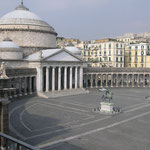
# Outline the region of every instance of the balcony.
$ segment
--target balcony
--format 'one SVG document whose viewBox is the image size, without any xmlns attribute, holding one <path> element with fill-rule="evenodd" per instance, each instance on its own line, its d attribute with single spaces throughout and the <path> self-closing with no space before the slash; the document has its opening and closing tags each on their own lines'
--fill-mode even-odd
<svg viewBox="0 0 150 150">
<path fill-rule="evenodd" d="M 1 145 L 0 149 L 13 150 L 39 150 L 41 149 L 32 146 L 28 144 L 14 138 L 5 134 L 0 132 L 0 145 Z"/>
</svg>

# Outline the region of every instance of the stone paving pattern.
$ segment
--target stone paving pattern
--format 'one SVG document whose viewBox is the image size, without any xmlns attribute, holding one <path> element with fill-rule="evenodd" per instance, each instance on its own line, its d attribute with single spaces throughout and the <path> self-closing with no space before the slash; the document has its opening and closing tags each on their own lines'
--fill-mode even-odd
<svg viewBox="0 0 150 150">
<path fill-rule="evenodd" d="M 52 98 L 46 99 L 37 97 L 21 100 L 15 101 L 10 104 L 10 124 L 11 134 L 21 139 L 30 144 L 40 147 L 41 149 L 56 150 L 124 150 L 146 150 L 150 149 L 150 102 L 149 98 L 150 94 L 150 89 L 146 88 L 113 88 L 114 97 L 113 101 L 115 105 L 121 107 L 123 111 L 123 113 L 113 116 L 95 113 L 92 112 L 92 108 L 97 107 L 100 103 L 103 92 L 98 91 L 98 89 L 91 89 L 89 93 L 85 94 L 70 96 L 56 98 Z"/>
</svg>

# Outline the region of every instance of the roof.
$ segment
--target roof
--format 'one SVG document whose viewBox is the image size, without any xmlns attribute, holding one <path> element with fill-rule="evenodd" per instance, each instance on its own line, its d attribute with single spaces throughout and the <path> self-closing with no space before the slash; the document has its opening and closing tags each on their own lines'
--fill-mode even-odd
<svg viewBox="0 0 150 150">
<path fill-rule="evenodd" d="M 42 60 L 47 61 L 45 60 L 50 61 L 82 61 L 84 60 L 79 57 L 75 55 L 71 52 L 65 49 L 46 49 L 48 50 L 43 50 L 30 55 L 29 56 L 25 58 L 25 60 L 32 61 L 37 61 Z"/>
<path fill-rule="evenodd" d="M 22 4 L 20 5 L 12 11 L 6 14 L 0 18 L 0 25 L 7 25 L 9 24 L 14 25 L 18 24 L 17 25 L 21 24 L 22 26 L 22 24 L 25 25 L 34 25 L 45 26 L 53 29 L 54 30 L 49 24 L 42 20 L 39 16 L 32 12 Z"/>
<path fill-rule="evenodd" d="M 42 57 L 43 59 L 54 54 L 55 53 L 56 53 L 62 49 L 48 49 L 46 50 L 42 50 Z M 36 53 L 30 55 L 26 58 L 24 59 L 29 60 L 39 60 L 41 56 L 40 57 L 41 53 L 40 52 L 36 52 Z"/>
<path fill-rule="evenodd" d="M 28 19 L 41 20 L 41 18 L 32 12 L 24 10 L 15 10 L 13 11 L 12 11 L 3 16 L 1 19 L 13 19 L 11 18 L 16 19 L 18 18 L 19 19 Z"/>
<path fill-rule="evenodd" d="M 22 4 L 18 6 L 15 8 L 16 9 L 12 11 L 3 16 L 1 19 L 13 19 L 11 18 L 15 19 L 19 18 L 20 19 L 28 19 L 41 20 L 41 18 L 32 12 Z"/>
<path fill-rule="evenodd" d="M 67 46 L 66 48 L 65 46 L 65 49 L 75 54 L 81 54 L 81 50 L 79 48 L 71 46 Z"/>
<path fill-rule="evenodd" d="M 0 43 L 0 48 L 8 48 L 19 49 L 19 46 L 15 43 L 11 41 L 7 41 L 5 40 L 1 42 Z"/>
</svg>

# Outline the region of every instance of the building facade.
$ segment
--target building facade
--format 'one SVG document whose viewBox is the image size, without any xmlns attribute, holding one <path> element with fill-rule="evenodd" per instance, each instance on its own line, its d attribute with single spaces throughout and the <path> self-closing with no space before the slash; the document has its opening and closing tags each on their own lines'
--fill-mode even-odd
<svg viewBox="0 0 150 150">
<path fill-rule="evenodd" d="M 145 43 L 142 43 L 138 44 L 131 44 L 127 46 L 126 45 L 125 52 L 125 67 L 130 67 L 135 68 L 133 67 L 138 68 L 136 67 L 141 68 L 149 68 L 150 66 L 150 44 Z"/>
<path fill-rule="evenodd" d="M 110 41 L 94 43 L 92 44 L 86 44 L 84 45 L 84 49 L 82 51 L 83 58 L 84 58 L 86 62 L 90 62 L 91 66 L 94 67 L 112 67 L 123 68 L 124 66 L 124 60 L 125 44 L 123 42 L 119 42 L 112 40 L 110 40 Z"/>
</svg>

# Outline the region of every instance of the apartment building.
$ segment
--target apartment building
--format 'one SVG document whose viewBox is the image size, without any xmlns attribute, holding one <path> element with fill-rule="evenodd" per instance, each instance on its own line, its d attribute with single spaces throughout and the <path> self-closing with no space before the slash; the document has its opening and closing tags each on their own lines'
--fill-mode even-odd
<svg viewBox="0 0 150 150">
<path fill-rule="evenodd" d="M 138 68 L 149 68 L 150 66 L 150 44 L 146 43 L 141 43 L 139 44 L 131 44 L 125 47 L 125 67 Z"/>
<path fill-rule="evenodd" d="M 84 45 L 84 49 L 82 51 L 83 59 L 84 57 L 85 61 L 89 62 L 92 67 L 115 67 L 120 68 L 124 67 L 124 60 L 125 44 L 123 42 L 119 42 L 113 39 L 106 39 L 104 40 L 96 40 L 96 42 L 94 43 L 85 43 Z"/>
</svg>

